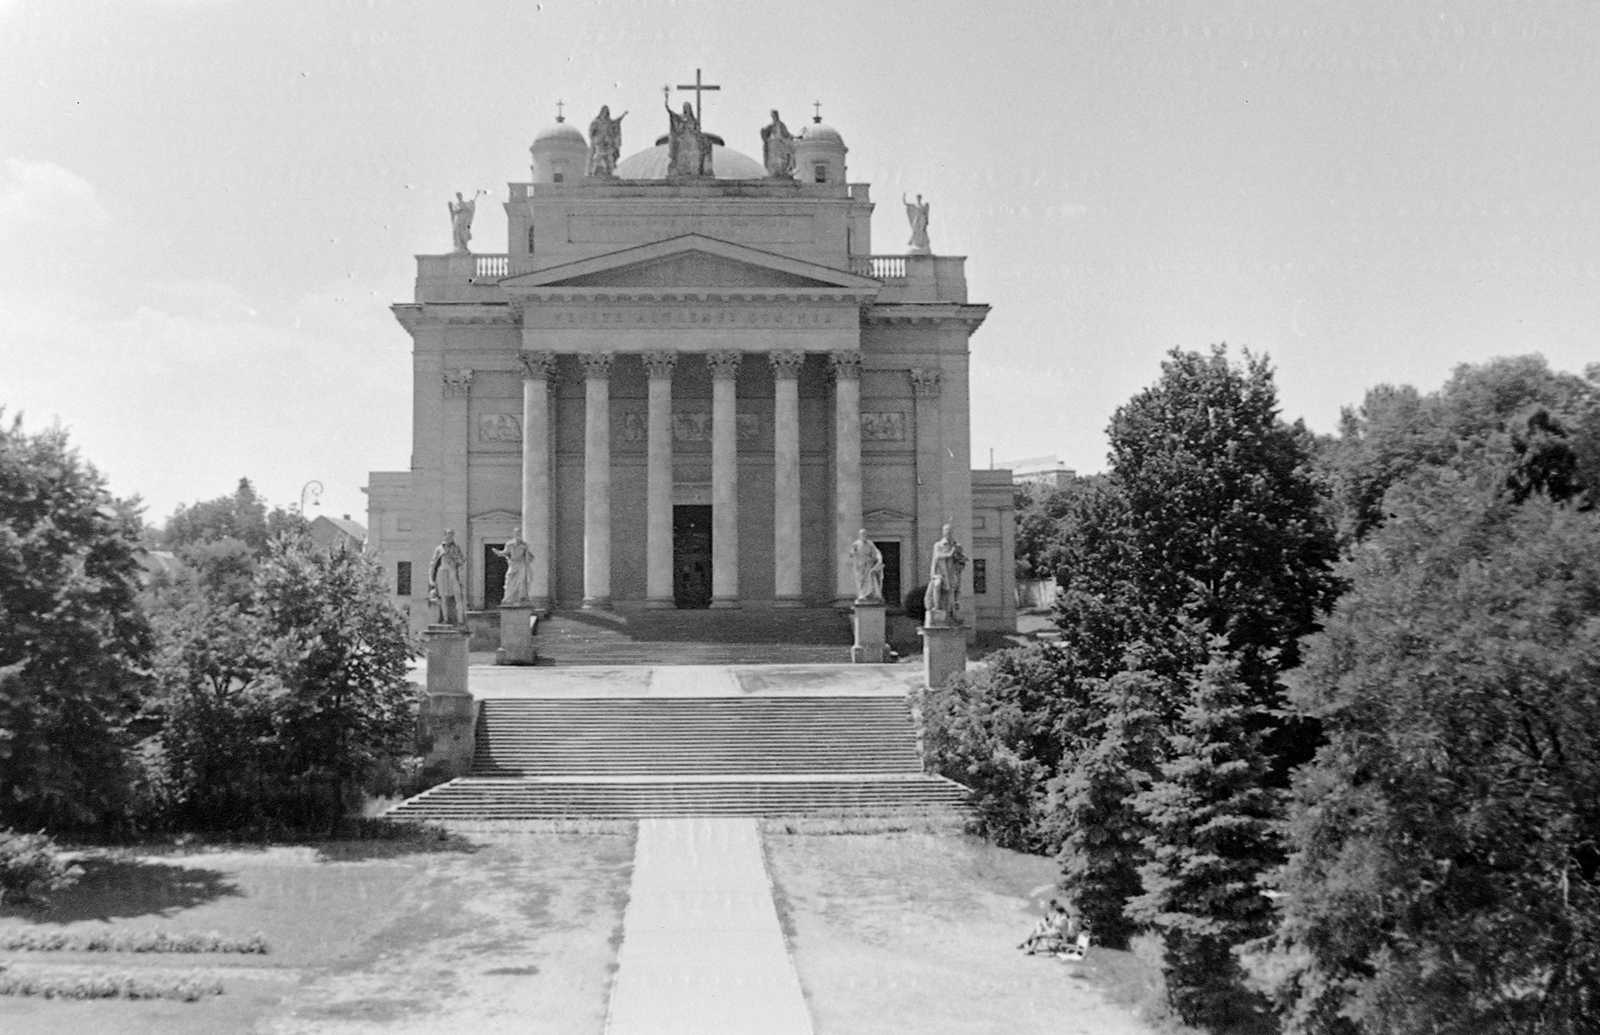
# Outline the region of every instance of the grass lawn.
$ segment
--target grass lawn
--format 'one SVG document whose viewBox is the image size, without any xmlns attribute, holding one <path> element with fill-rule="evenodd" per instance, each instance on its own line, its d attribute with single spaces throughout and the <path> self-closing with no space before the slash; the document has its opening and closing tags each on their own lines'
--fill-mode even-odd
<svg viewBox="0 0 1600 1035">
<path fill-rule="evenodd" d="M 1153 1030 L 1112 997 L 1129 1003 L 1146 997 L 1151 968 L 1128 953 L 1094 948 L 1083 965 L 1024 955 L 1015 948 L 1044 911 L 1035 890 L 1053 883 L 1058 873 L 1053 860 L 1007 851 L 962 835 L 924 832 L 815 834 L 768 822 L 764 842 L 780 914 L 818 1035 L 915 1032 L 919 1035 L 1065 1035 L 1147 1035 Z"/>
<path fill-rule="evenodd" d="M 0 963 L 18 970 L 69 974 L 127 971 L 149 974 L 195 970 L 220 978 L 226 991 L 198 1002 L 106 1000 L 76 1001 L 0 996 L 0 1030 L 9 1034 L 205 1035 L 256 1030 L 280 1033 L 412 1032 L 490 1034 L 498 1031 L 601 1033 L 633 860 L 632 827 L 621 833 L 473 833 L 444 842 L 426 840 L 341 842 L 312 846 L 96 851 L 82 859 L 86 877 L 48 911 L 0 910 L 0 936 L 18 928 L 86 933 L 107 930 L 215 931 L 236 938 L 263 931 L 270 949 L 266 955 L 67 952 L 0 952 Z"/>
</svg>

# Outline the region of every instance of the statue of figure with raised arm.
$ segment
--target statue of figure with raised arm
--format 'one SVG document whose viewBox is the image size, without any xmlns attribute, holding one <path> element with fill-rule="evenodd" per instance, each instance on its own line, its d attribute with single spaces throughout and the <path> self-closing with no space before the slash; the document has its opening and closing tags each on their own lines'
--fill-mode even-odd
<svg viewBox="0 0 1600 1035">
<path fill-rule="evenodd" d="M 779 111 L 771 110 L 772 122 L 761 130 L 765 168 L 769 177 L 777 178 L 792 179 L 795 165 L 794 157 L 795 151 L 793 136 L 779 117 Z"/>
<path fill-rule="evenodd" d="M 589 128 L 589 138 L 590 150 L 587 167 L 587 175 L 594 177 L 610 178 L 615 176 L 615 169 L 621 154 L 621 124 L 626 115 L 626 111 L 614 119 L 610 117 L 609 106 L 604 104 L 598 114 L 591 122 Z"/>
<path fill-rule="evenodd" d="M 928 230 L 930 205 L 922 200 L 922 195 L 918 194 L 914 203 L 907 202 L 903 193 L 902 200 L 905 206 L 911 229 L 911 236 L 908 242 L 912 254 L 927 254 L 931 252 Z"/>
<path fill-rule="evenodd" d="M 868 537 L 865 528 L 858 531 L 858 539 L 850 545 L 849 554 L 853 568 L 857 590 L 856 603 L 883 603 L 882 589 L 884 562 L 881 552 Z"/>
<path fill-rule="evenodd" d="M 959 611 L 961 580 L 967 560 L 964 550 L 954 536 L 950 524 L 942 527 L 942 537 L 933 545 L 929 584 L 924 597 L 925 625 L 959 623 Z"/>
<path fill-rule="evenodd" d="M 485 192 L 476 191 L 472 200 L 465 200 L 460 192 L 456 192 L 456 200 L 447 204 L 451 219 L 454 248 L 457 253 L 464 253 L 468 251 L 471 237 L 471 226 L 474 217 L 477 198 Z"/>
<path fill-rule="evenodd" d="M 507 561 L 507 568 L 502 603 L 507 604 L 527 603 L 530 599 L 532 550 L 518 532 L 514 532 L 510 540 L 501 548 L 494 548 L 493 553 Z"/>
<path fill-rule="evenodd" d="M 700 123 L 690 103 L 684 102 L 682 116 L 676 113 L 667 105 L 670 124 L 669 131 L 669 153 L 668 176 L 700 176 L 712 174 L 711 141 L 702 134 Z"/>
<path fill-rule="evenodd" d="M 465 557 L 461 547 L 456 543 L 453 529 L 446 529 L 440 544 L 433 553 L 429 569 L 429 599 L 437 608 L 437 623 L 448 625 L 461 625 L 465 623 L 465 599 L 463 577 Z"/>
</svg>

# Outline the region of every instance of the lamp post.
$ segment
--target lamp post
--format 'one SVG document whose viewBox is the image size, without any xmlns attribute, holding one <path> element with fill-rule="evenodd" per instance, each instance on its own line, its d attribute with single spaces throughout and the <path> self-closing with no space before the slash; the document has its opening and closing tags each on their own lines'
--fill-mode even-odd
<svg viewBox="0 0 1600 1035">
<path fill-rule="evenodd" d="M 300 515 L 304 520 L 308 494 L 312 503 L 316 505 L 323 491 L 324 487 L 320 481 L 313 479 L 304 484 L 301 491 L 299 510 Z"/>
</svg>

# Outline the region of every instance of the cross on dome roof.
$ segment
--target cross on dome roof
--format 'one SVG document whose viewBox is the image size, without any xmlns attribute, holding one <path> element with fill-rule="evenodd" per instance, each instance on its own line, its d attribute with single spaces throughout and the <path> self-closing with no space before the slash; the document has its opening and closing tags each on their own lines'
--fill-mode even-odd
<svg viewBox="0 0 1600 1035">
<path fill-rule="evenodd" d="M 697 67 L 695 83 L 676 87 L 678 90 L 695 91 L 696 121 L 703 126 L 702 95 L 703 91 L 720 91 L 721 85 L 702 84 L 702 70 Z"/>
</svg>

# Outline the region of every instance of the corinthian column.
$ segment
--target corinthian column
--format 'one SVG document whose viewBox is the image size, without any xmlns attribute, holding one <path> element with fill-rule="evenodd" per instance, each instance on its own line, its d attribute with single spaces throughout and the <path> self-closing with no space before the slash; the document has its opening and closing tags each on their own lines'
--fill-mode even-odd
<svg viewBox="0 0 1600 1035">
<path fill-rule="evenodd" d="M 522 477 L 521 492 L 521 535 L 531 548 L 529 594 L 536 609 L 545 610 L 550 607 L 550 516 L 551 510 L 549 464 L 549 393 L 553 380 L 556 362 L 554 353 L 540 351 L 521 353 L 523 373 Z"/>
<path fill-rule="evenodd" d="M 586 381 L 584 529 L 584 608 L 607 608 L 610 604 L 611 536 L 609 379 L 613 358 L 611 352 L 578 355 Z"/>
<path fill-rule="evenodd" d="M 804 353 L 797 351 L 780 351 L 768 354 L 775 380 L 774 417 L 774 527 L 775 607 L 793 607 L 801 604 L 801 534 L 798 377 L 804 361 Z"/>
<path fill-rule="evenodd" d="M 647 541 L 646 548 L 647 606 L 655 608 L 673 607 L 673 520 L 672 516 L 673 460 L 671 411 L 672 382 L 677 356 L 674 352 L 661 350 L 644 353 L 642 358 L 648 372 L 647 454 Z"/>
<path fill-rule="evenodd" d="M 830 359 L 835 380 L 835 491 L 836 511 L 835 528 L 836 596 L 839 606 L 851 606 L 857 594 L 849 550 L 862 521 L 860 409 L 860 379 L 862 353 L 854 350 L 830 353 Z"/>
<path fill-rule="evenodd" d="M 712 424 L 712 608 L 733 608 L 739 606 L 738 555 L 738 479 L 736 381 L 742 356 L 738 351 L 714 351 L 706 355 L 713 379 Z"/>
</svg>

